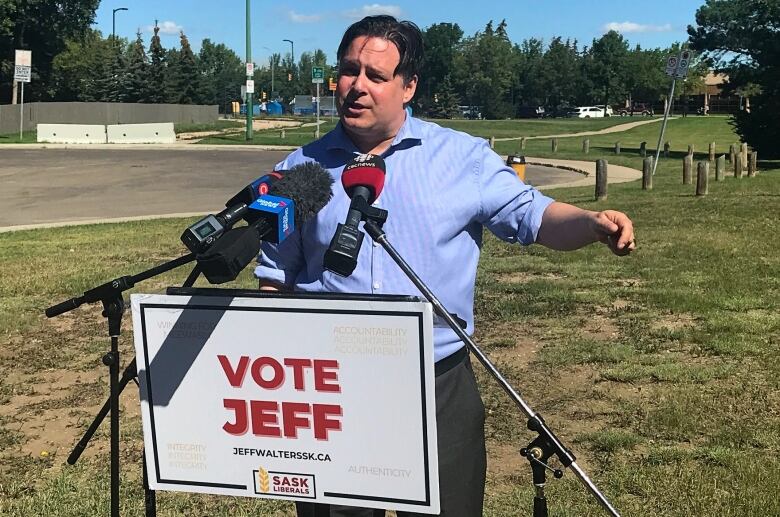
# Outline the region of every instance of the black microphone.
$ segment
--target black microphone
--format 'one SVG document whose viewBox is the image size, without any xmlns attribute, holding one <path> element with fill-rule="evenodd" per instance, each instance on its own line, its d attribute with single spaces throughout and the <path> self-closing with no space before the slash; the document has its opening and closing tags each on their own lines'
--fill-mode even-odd
<svg viewBox="0 0 780 517">
<path fill-rule="evenodd" d="M 281 171 L 281 177 L 275 181 L 266 194 L 249 204 L 243 218 L 250 224 L 228 230 L 212 245 L 196 256 L 199 267 L 210 283 L 218 284 L 234 280 L 243 269 L 258 255 L 261 241 L 280 242 L 311 218 L 329 202 L 332 196 L 333 177 L 317 162 L 308 162 L 293 167 L 286 171 Z"/>
<path fill-rule="evenodd" d="M 364 235 L 357 227 L 362 218 L 363 210 L 376 200 L 383 188 L 386 170 L 384 160 L 379 156 L 368 154 L 363 154 L 355 157 L 345 166 L 341 177 L 342 185 L 351 199 L 350 207 L 344 224 L 339 224 L 327 251 L 324 256 L 324 267 L 330 271 L 345 277 L 351 275 L 357 264 L 357 259 Z"/>
<path fill-rule="evenodd" d="M 217 240 L 237 222 L 245 217 L 249 210 L 249 206 L 260 197 L 269 194 L 277 181 L 282 179 L 286 171 L 275 171 L 258 178 L 238 192 L 225 203 L 226 209 L 216 214 L 208 215 L 188 227 L 181 235 L 181 240 L 190 251 L 194 253 L 203 252 Z M 254 221 L 259 216 L 255 216 Z"/>
</svg>

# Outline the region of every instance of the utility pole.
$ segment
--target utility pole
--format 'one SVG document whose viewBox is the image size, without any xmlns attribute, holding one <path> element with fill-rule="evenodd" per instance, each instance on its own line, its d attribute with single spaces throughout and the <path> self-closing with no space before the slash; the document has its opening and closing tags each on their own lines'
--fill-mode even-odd
<svg viewBox="0 0 780 517">
<path fill-rule="evenodd" d="M 246 0 L 246 51 L 247 81 L 252 80 L 252 76 L 250 75 L 251 53 L 251 36 L 250 13 L 250 0 Z M 252 140 L 253 136 L 253 125 L 252 121 L 253 113 L 253 94 L 250 92 L 249 83 L 247 83 L 246 104 L 246 140 Z"/>
</svg>

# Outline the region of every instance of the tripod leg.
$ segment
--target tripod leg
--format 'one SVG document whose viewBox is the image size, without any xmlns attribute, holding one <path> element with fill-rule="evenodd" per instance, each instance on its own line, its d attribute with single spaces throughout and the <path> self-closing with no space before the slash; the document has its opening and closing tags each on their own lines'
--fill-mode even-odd
<svg viewBox="0 0 780 517">
<path fill-rule="evenodd" d="M 118 336 L 111 336 L 112 348 L 111 352 L 104 357 L 104 362 L 109 366 L 110 384 L 110 467 L 111 489 L 111 517 L 119 517 L 119 469 L 120 465 L 119 458 L 119 365 Z"/>
<path fill-rule="evenodd" d="M 145 499 L 145 517 L 156 517 L 156 492 L 149 489 L 147 470 L 147 465 L 145 455 L 145 449 L 143 452 L 143 461 L 142 465 L 143 471 L 143 483 Z"/>
</svg>

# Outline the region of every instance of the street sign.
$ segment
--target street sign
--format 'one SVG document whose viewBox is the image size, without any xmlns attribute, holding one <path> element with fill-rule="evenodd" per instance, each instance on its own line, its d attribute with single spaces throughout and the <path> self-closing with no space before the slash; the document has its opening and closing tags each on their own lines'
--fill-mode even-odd
<svg viewBox="0 0 780 517">
<path fill-rule="evenodd" d="M 312 67 L 312 84 L 322 84 L 324 81 L 324 67 Z"/>
<path fill-rule="evenodd" d="M 679 62 L 678 56 L 669 56 L 666 66 L 666 74 L 672 77 L 675 73 Z"/>
<path fill-rule="evenodd" d="M 333 92 L 335 92 L 337 84 L 336 83 L 333 78 L 329 78 L 329 90 Z"/>
<path fill-rule="evenodd" d="M 246 93 L 250 93 L 253 94 L 255 93 L 254 84 L 254 80 L 250 79 L 246 80 Z"/>
<path fill-rule="evenodd" d="M 252 62 L 247 62 L 246 65 L 246 74 L 249 78 L 250 77 L 253 75 L 254 67 L 254 63 Z"/>
<path fill-rule="evenodd" d="M 27 66 L 23 66 L 15 65 L 14 80 L 18 82 L 27 82 L 27 83 L 31 82 L 31 67 Z"/>
<path fill-rule="evenodd" d="M 30 67 L 31 65 L 31 51 L 27 50 L 21 50 L 17 49 L 15 52 L 15 65 L 19 66 L 23 66 Z"/>
<path fill-rule="evenodd" d="M 675 74 L 676 78 L 682 78 L 686 76 L 689 68 L 690 62 L 693 56 L 693 52 L 686 50 L 681 52 L 678 65 Z"/>
</svg>

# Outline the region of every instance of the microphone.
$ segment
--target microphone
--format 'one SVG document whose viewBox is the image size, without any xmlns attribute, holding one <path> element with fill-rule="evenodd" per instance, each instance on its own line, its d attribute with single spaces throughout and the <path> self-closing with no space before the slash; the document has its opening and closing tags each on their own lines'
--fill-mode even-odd
<svg viewBox="0 0 780 517">
<path fill-rule="evenodd" d="M 329 202 L 332 196 L 333 177 L 317 162 L 308 162 L 280 172 L 281 177 L 276 179 L 266 195 L 261 196 L 248 205 L 243 218 L 250 224 L 226 231 L 222 237 L 204 251 L 196 255 L 199 267 L 210 283 L 218 284 L 234 280 L 238 275 L 259 253 L 261 241 L 281 242 L 298 227 L 311 218 Z"/>
<path fill-rule="evenodd" d="M 345 277 L 351 275 L 357 264 L 357 259 L 364 235 L 358 228 L 363 213 L 377 198 L 380 194 L 384 185 L 386 169 L 384 161 L 380 156 L 368 154 L 355 156 L 345 167 L 341 177 L 342 185 L 351 199 L 350 207 L 344 224 L 339 224 L 324 257 L 324 267 L 330 271 Z"/>
<path fill-rule="evenodd" d="M 225 203 L 226 209 L 216 214 L 208 215 L 190 226 L 181 234 L 181 240 L 190 251 L 194 253 L 203 252 L 236 223 L 246 216 L 251 204 L 260 197 L 268 194 L 277 180 L 282 179 L 286 171 L 275 171 L 258 178 L 238 192 Z"/>
</svg>

